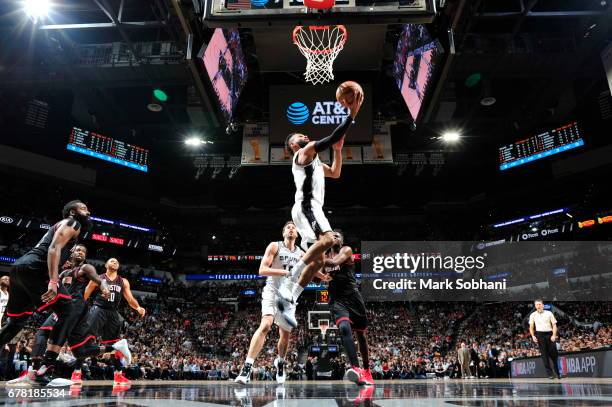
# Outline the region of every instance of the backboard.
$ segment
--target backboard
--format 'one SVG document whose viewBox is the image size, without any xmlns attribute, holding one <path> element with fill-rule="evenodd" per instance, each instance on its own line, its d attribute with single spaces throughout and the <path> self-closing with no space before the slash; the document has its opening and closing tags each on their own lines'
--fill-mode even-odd
<svg viewBox="0 0 612 407">
<path fill-rule="evenodd" d="M 318 321 L 325 320 L 329 321 L 329 325 L 328 329 L 338 330 L 338 328 L 335 324 L 331 315 L 331 311 L 308 311 L 308 329 L 321 331 L 320 325 Z"/>
<path fill-rule="evenodd" d="M 208 0 L 205 4 L 205 10 L 203 20 L 208 27 L 234 27 L 247 28 L 261 26 L 286 25 L 314 25 L 358 23 L 374 24 L 401 23 L 428 23 L 432 21 L 436 11 L 435 6 L 436 0 L 336 0 L 336 5 L 330 11 L 319 11 L 305 8 L 303 0 Z"/>
</svg>

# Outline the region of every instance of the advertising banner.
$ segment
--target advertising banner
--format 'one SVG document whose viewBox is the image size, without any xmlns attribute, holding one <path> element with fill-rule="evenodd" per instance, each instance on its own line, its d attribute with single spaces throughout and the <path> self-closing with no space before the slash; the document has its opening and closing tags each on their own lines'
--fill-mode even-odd
<svg viewBox="0 0 612 407">
<path fill-rule="evenodd" d="M 298 132 L 306 135 L 312 140 L 318 140 L 331 134 L 334 129 L 348 116 L 348 109 L 339 104 L 336 100 L 335 94 L 338 84 L 314 86 L 307 85 L 277 86 L 270 86 L 270 144 L 277 146 L 284 145 L 286 137 L 291 133 Z M 347 133 L 346 142 L 353 144 L 368 144 L 372 142 L 372 100 L 371 87 L 367 84 L 361 84 L 365 94 L 365 99 L 356 120 Z"/>
<path fill-rule="evenodd" d="M 560 373 L 565 377 L 581 377 L 604 378 L 612 377 L 612 350 L 598 350 L 592 351 L 567 353 L 559 355 L 558 364 Z M 515 359 L 511 361 L 511 378 L 541 378 L 548 377 L 541 357 L 531 357 Z"/>
</svg>

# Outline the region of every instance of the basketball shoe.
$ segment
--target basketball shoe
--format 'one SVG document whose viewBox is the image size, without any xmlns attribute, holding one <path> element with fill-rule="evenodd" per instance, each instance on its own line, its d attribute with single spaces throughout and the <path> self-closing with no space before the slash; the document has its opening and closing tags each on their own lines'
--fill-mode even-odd
<svg viewBox="0 0 612 407">
<path fill-rule="evenodd" d="M 252 368 L 252 364 L 248 363 L 245 363 L 240 373 L 236 378 L 234 381 L 241 384 L 246 385 L 246 383 L 250 381 L 251 372 Z"/>
</svg>

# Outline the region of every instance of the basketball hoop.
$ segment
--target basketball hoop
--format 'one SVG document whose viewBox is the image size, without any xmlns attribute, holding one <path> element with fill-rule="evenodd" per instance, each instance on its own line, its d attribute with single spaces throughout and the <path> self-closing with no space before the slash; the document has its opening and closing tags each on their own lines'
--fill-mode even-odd
<svg viewBox="0 0 612 407">
<path fill-rule="evenodd" d="M 325 319 L 322 319 L 318 321 L 319 330 L 320 329 L 322 334 L 322 338 L 324 341 L 326 337 L 326 333 L 329 328 L 329 320 Z"/>
<path fill-rule="evenodd" d="M 306 70 L 304 74 L 305 80 L 315 85 L 325 83 L 334 79 L 333 68 L 333 63 L 347 41 L 348 33 L 344 25 L 334 25 L 332 26 L 296 26 L 293 32 L 293 41 L 298 47 L 301 53 L 306 57 L 307 63 Z"/>
</svg>

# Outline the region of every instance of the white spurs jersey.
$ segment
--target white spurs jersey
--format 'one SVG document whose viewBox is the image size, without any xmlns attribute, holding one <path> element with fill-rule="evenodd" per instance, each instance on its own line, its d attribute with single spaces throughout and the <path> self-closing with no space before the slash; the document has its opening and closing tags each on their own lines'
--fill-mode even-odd
<svg viewBox="0 0 612 407">
<path fill-rule="evenodd" d="M 278 241 L 278 250 L 272 262 L 271 268 L 289 270 L 298 262 L 304 253 L 300 248 L 296 245 L 293 251 L 289 250 L 282 241 Z M 264 294 L 267 292 L 271 294 L 275 294 L 281 284 L 284 277 L 280 276 L 268 276 L 266 280 L 266 284 L 264 288 Z"/>
<path fill-rule="evenodd" d="M 8 290 L 5 292 L 1 290 L 0 291 L 0 326 L 2 322 L 2 320 L 1 322 L 2 317 L 5 312 L 8 302 L 9 297 Z"/>
<path fill-rule="evenodd" d="M 292 167 L 292 171 L 296 187 L 295 202 L 300 203 L 307 201 L 312 204 L 323 207 L 325 192 L 325 179 L 323 165 L 317 154 L 311 163 L 303 166 L 297 164 L 297 160 L 298 154 L 295 154 Z"/>
</svg>

